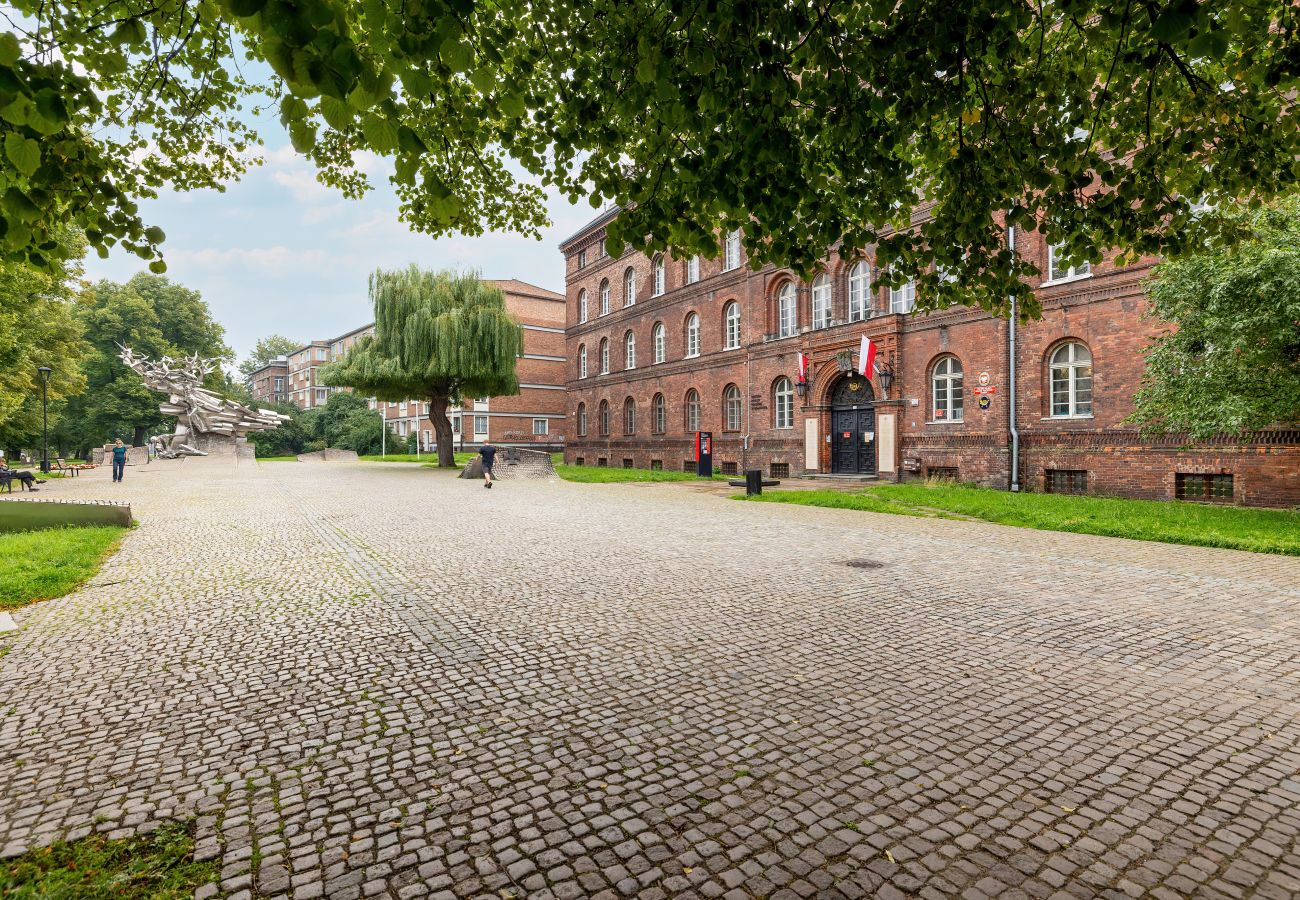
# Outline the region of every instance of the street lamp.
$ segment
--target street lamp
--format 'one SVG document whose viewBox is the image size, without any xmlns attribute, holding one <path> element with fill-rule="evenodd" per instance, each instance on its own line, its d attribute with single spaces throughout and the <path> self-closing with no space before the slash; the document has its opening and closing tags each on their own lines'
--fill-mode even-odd
<svg viewBox="0 0 1300 900">
<path fill-rule="evenodd" d="M 41 468 L 42 473 L 48 474 L 50 470 L 48 451 L 48 430 L 47 397 L 48 380 L 52 368 L 42 366 L 37 368 L 42 378 L 42 402 L 43 424 L 43 448 Z"/>
</svg>

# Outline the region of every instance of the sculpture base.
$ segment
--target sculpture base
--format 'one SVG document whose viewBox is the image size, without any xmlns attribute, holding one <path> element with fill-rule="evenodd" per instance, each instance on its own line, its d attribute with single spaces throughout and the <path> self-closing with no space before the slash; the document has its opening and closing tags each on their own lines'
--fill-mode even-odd
<svg viewBox="0 0 1300 900">
<path fill-rule="evenodd" d="M 213 457 L 223 457 L 252 460 L 254 455 L 254 447 L 248 443 L 247 438 L 206 433 L 188 435 L 184 442 Z"/>
</svg>

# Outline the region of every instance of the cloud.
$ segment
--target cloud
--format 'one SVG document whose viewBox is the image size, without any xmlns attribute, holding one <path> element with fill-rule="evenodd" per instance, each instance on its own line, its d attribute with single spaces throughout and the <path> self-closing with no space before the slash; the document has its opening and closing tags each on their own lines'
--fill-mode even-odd
<svg viewBox="0 0 1300 900">
<path fill-rule="evenodd" d="M 321 267 L 330 265 L 334 258 L 324 250 L 319 248 L 291 249 L 282 244 L 266 248 L 208 248 L 196 249 L 176 248 L 168 250 L 167 257 L 169 264 L 177 268 L 190 267 L 201 269 L 220 269 L 227 272 L 242 271 L 267 275 L 281 275 L 302 270 L 319 271 Z"/>
</svg>

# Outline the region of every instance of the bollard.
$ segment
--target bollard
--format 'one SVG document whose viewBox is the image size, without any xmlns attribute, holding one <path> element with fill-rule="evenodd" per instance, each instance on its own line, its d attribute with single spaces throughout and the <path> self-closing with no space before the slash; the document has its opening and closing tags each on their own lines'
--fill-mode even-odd
<svg viewBox="0 0 1300 900">
<path fill-rule="evenodd" d="M 759 469 L 748 469 L 745 471 L 746 483 L 746 496 L 762 495 L 762 471 Z"/>
</svg>

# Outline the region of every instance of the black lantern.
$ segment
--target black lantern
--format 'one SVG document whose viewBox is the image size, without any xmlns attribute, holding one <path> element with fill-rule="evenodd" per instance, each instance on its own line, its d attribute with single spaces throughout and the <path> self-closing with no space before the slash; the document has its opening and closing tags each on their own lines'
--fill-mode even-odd
<svg viewBox="0 0 1300 900">
<path fill-rule="evenodd" d="M 887 395 L 894 379 L 893 355 L 891 351 L 889 360 L 883 365 L 877 365 L 877 376 L 883 392 Z"/>
</svg>

